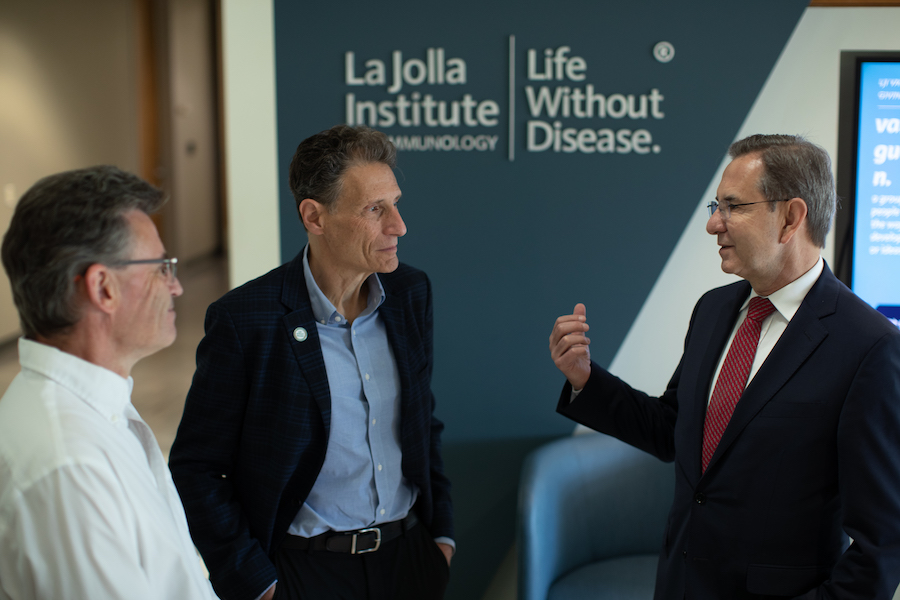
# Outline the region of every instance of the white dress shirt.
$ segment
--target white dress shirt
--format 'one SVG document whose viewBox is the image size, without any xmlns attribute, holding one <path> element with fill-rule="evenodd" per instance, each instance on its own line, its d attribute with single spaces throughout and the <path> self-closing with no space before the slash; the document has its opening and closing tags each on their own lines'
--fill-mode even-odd
<svg viewBox="0 0 900 600">
<path fill-rule="evenodd" d="M 24 338 L 19 340 L 21 370 L 0 401 L 0 600 L 62 599 L 211 600 L 217 598 L 204 574 L 189 535 L 183 509 L 154 436 L 130 402 L 132 380 L 51 347 Z"/>
<path fill-rule="evenodd" d="M 763 321 L 757 349 L 745 387 L 748 385 L 773 349 L 796 312 L 824 269 L 824 262 L 821 256 L 813 267 L 797 279 L 767 297 L 776 309 Z M 753 290 L 744 302 L 725 349 L 722 353 L 712 382 L 716 382 L 728 351 L 740 326 L 746 318 L 750 300 L 759 295 Z M 709 392 L 707 402 L 710 402 L 715 385 L 711 384 Z"/>
</svg>

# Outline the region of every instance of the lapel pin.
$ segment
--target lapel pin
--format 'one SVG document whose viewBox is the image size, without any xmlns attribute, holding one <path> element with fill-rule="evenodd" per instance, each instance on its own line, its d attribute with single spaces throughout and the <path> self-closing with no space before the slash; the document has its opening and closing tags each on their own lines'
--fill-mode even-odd
<svg viewBox="0 0 900 600">
<path fill-rule="evenodd" d="M 302 342 L 306 340 L 308 336 L 307 330 L 302 327 L 297 327 L 293 332 L 293 336 L 298 342 Z"/>
</svg>

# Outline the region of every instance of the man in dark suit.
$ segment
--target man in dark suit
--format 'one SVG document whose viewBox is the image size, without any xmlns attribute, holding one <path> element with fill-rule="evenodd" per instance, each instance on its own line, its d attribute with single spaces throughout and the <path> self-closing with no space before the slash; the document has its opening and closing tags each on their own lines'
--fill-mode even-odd
<svg viewBox="0 0 900 600">
<path fill-rule="evenodd" d="M 401 193 L 393 173 L 397 151 L 384 134 L 364 127 L 338 126 L 306 139 L 298 147 L 290 167 L 290 186 L 310 242 L 294 260 L 223 296 L 208 308 L 205 337 L 197 349 L 197 368 L 170 458 L 172 472 L 185 506 L 192 535 L 207 565 L 214 587 L 223 599 L 427 599 L 442 598 L 454 546 L 449 482 L 444 475 L 440 451 L 441 422 L 433 417 L 434 399 L 430 387 L 432 368 L 432 294 L 427 275 L 398 261 L 397 242 L 407 229 L 397 209 Z"/>
<path fill-rule="evenodd" d="M 734 143 L 706 229 L 716 236 L 723 269 L 746 280 L 705 293 L 695 307 L 680 362 L 663 395 L 655 398 L 632 388 L 590 360 L 584 304 L 557 320 L 550 337 L 551 358 L 567 378 L 557 411 L 585 425 L 610 434 L 667 461 L 675 460 L 676 488 L 658 565 L 656 599 L 725 600 L 767 598 L 891 599 L 900 581 L 900 330 L 857 297 L 834 277 L 819 255 L 834 212 L 835 194 L 828 156 L 821 148 L 795 136 L 754 136 Z"/>
</svg>

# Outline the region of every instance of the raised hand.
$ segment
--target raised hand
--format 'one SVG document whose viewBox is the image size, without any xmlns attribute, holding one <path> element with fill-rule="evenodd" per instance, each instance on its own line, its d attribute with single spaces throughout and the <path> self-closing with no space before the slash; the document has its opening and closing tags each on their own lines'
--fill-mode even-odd
<svg viewBox="0 0 900 600">
<path fill-rule="evenodd" d="M 578 303 L 574 308 L 573 314 L 561 316 L 556 320 L 549 339 L 551 357 L 557 367 L 566 377 L 574 389 L 579 390 L 583 388 L 590 376 L 590 354 L 589 347 L 590 341 L 585 334 L 590 329 L 586 321 L 586 309 L 584 304 Z"/>
</svg>

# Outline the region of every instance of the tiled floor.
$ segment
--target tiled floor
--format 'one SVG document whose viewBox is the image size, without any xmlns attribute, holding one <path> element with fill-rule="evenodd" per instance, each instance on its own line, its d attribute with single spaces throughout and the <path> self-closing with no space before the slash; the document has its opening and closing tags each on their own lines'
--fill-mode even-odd
<svg viewBox="0 0 900 600">
<path fill-rule="evenodd" d="M 203 321 L 207 306 L 227 290 L 227 272 L 226 261 L 221 257 L 199 260 L 179 267 L 179 277 L 185 292 L 176 302 L 178 337 L 173 345 L 139 362 L 133 369 L 134 388 L 132 396 L 133 404 L 155 433 L 164 455 L 168 456 L 182 414 L 185 397 L 189 388 L 195 365 L 194 358 L 197 345 L 203 334 Z M 14 341 L 0 346 L 0 389 L 5 390 L 19 371 L 17 345 Z"/>
</svg>

